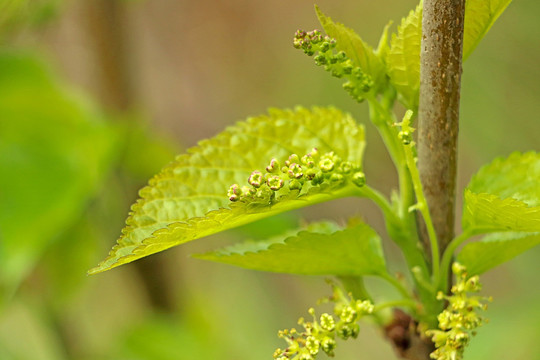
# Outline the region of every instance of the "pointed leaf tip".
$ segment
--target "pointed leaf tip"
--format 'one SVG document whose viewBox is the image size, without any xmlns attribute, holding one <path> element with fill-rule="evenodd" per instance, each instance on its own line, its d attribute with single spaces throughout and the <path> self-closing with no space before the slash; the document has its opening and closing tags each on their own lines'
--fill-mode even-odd
<svg viewBox="0 0 540 360">
<path fill-rule="evenodd" d="M 314 108 L 310 110 L 299 107 L 294 110 L 270 109 L 268 115 L 251 118 L 228 128 L 213 138 L 201 141 L 199 145 L 188 150 L 149 181 L 149 185 L 140 191 L 140 199 L 133 205 L 122 234 L 106 259 L 95 268 L 90 270 L 88 274 L 95 274 L 192 240 L 210 235 L 286 211 L 349 195 L 356 190 L 355 185 L 337 182 L 333 184 L 324 183 L 316 186 L 308 186 L 299 190 L 282 189 L 273 201 L 238 202 L 230 203 L 226 190 L 233 184 L 245 184 L 254 170 L 264 171 L 272 158 L 286 159 L 292 154 L 305 154 L 315 147 L 322 153 L 333 152 L 343 159 L 361 165 L 365 143 L 364 129 L 349 116 L 334 108 Z"/>
</svg>

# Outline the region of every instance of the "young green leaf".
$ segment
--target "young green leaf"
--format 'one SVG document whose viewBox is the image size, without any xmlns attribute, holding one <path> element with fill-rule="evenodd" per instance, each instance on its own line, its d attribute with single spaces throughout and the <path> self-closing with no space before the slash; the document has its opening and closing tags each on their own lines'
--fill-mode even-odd
<svg viewBox="0 0 540 360">
<path fill-rule="evenodd" d="M 322 27 L 328 35 L 336 40 L 336 46 L 337 50 L 344 51 L 348 58 L 352 60 L 355 64 L 361 68 L 363 72 L 371 77 L 377 89 L 383 88 L 387 82 L 386 78 L 385 65 L 369 44 L 365 43 L 355 31 L 339 23 L 333 22 L 331 18 L 322 13 L 318 6 L 315 6 L 316 12 Z"/>
<path fill-rule="evenodd" d="M 320 229 L 311 231 L 300 231 L 297 235 L 283 239 L 283 237 L 273 239 L 267 242 L 257 242 L 255 247 L 253 242 L 239 244 L 210 253 L 194 255 L 198 258 L 256 270 L 284 273 L 312 275 L 334 275 L 347 276 L 378 275 L 386 273 L 386 268 L 380 238 L 377 233 L 366 224 L 360 224 L 330 234 Z"/>
<path fill-rule="evenodd" d="M 387 52 L 386 61 L 388 74 L 391 82 L 398 92 L 400 96 L 400 100 L 410 109 L 416 109 L 418 105 L 418 95 L 420 80 L 420 54 L 422 23 L 422 10 L 423 2 L 421 1 L 417 7 L 409 13 L 407 17 L 403 19 L 398 28 L 397 34 L 393 34 L 389 51 Z"/>
<path fill-rule="evenodd" d="M 387 54 L 386 61 L 390 81 L 400 95 L 400 100 L 409 108 L 415 110 L 418 105 L 418 95 L 420 80 L 420 57 L 423 1 L 420 1 L 419 5 L 404 18 L 398 28 L 397 34 L 393 34 L 390 49 Z M 466 0 L 464 32 L 463 59 L 466 60 L 497 19 L 502 13 L 512 0 Z"/>
<path fill-rule="evenodd" d="M 242 225 L 282 212 L 349 195 L 357 191 L 358 187 L 348 182 L 323 183 L 319 186 L 306 186 L 299 190 L 282 189 L 273 201 L 250 202 L 242 201 L 230 203 L 226 190 L 234 183 L 246 183 L 253 170 L 265 168 L 272 158 L 285 159 L 291 154 L 304 154 L 315 146 L 322 153 L 332 151 L 343 159 L 356 164 L 361 164 L 365 144 L 363 127 L 356 124 L 351 117 L 333 108 L 315 108 L 311 110 L 299 108 L 294 111 L 272 109 L 269 115 L 252 118 L 228 128 L 214 138 L 203 141 L 166 167 L 150 181 L 149 185 L 140 191 L 140 198 L 134 206 L 117 244 L 106 259 L 89 273 L 97 273 L 186 242 Z"/>
<path fill-rule="evenodd" d="M 380 58 L 385 59 L 390 49 L 389 42 L 389 37 L 390 27 L 392 26 L 393 22 L 394 21 L 389 21 L 385 27 L 384 28 L 380 38 L 379 41 L 377 48 L 375 52 Z"/>
<path fill-rule="evenodd" d="M 475 234 L 503 231 L 520 231 L 533 232 L 540 231 L 540 207 L 528 207 L 526 203 L 512 198 L 502 199 L 496 195 L 483 193 L 478 194 L 466 189 L 465 194 L 465 204 L 463 218 L 463 227 L 465 231 Z"/>
<path fill-rule="evenodd" d="M 523 154 L 515 153 L 506 158 L 500 158 L 485 166 L 473 177 L 465 192 L 465 198 L 463 220 L 463 229 L 472 233 L 480 233 L 502 231 L 522 231 L 535 232 L 540 231 L 540 186 L 538 186 L 540 178 L 540 154 L 533 152 Z"/>
<path fill-rule="evenodd" d="M 284 243 L 287 238 L 295 236 L 301 231 L 305 231 L 323 234 L 330 234 L 338 231 L 342 229 L 338 224 L 330 221 L 322 221 L 313 223 L 306 226 L 296 227 L 282 232 L 273 236 L 261 239 L 252 239 L 230 245 L 219 249 L 215 251 L 203 254 L 194 254 L 193 257 L 198 258 L 204 258 L 208 255 L 225 256 L 237 254 L 241 255 L 250 252 L 256 252 L 268 249 L 269 246 L 279 243 Z"/>
<path fill-rule="evenodd" d="M 466 60 L 481 40 L 487 33 L 494 23 L 510 3 L 513 0 L 467 0 L 466 3 L 465 22 L 464 27 L 463 59 Z"/>
<path fill-rule="evenodd" d="M 474 275 L 483 273 L 507 261 L 532 248 L 540 243 L 540 233 L 529 234 L 509 232 L 511 233 L 498 233 L 488 235 L 478 242 L 474 242 L 466 245 L 458 255 L 458 262 L 464 265 L 470 275 Z"/>
</svg>

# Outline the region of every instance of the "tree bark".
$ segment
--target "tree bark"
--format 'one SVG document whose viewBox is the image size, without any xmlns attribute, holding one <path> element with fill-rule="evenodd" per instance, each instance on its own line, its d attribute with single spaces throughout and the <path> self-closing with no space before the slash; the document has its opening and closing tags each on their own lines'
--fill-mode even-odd
<svg viewBox="0 0 540 360">
<path fill-rule="evenodd" d="M 462 53 L 465 7 L 465 0 L 425 0 L 423 9 L 420 77 L 420 93 L 418 117 L 418 167 L 423 188 L 437 236 L 441 255 L 454 234 L 455 212 L 455 196 L 457 165 L 457 149 L 460 91 L 462 67 Z M 420 233 L 427 253 L 431 251 L 426 230 L 421 228 Z"/>
<path fill-rule="evenodd" d="M 455 210 L 455 196 L 457 165 L 457 147 L 459 115 L 460 88 L 462 68 L 462 53 L 465 7 L 465 0 L 424 0 L 423 10 L 420 67 L 420 93 L 418 117 L 418 166 L 421 180 L 438 241 L 440 255 L 454 236 Z M 403 322 L 403 316 L 396 312 L 393 327 L 387 328 L 386 333 L 393 343 L 398 353 L 402 358 L 412 360 L 430 360 L 429 354 L 433 351 L 433 344 L 418 332 L 413 321 Z M 419 218 L 419 233 L 427 255 L 431 253 L 430 243 L 423 220 Z"/>
</svg>

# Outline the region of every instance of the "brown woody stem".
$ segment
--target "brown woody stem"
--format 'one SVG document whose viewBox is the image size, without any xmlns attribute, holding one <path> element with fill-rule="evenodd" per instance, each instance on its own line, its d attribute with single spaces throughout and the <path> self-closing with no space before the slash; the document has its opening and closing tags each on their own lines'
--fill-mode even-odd
<svg viewBox="0 0 540 360">
<path fill-rule="evenodd" d="M 425 0 L 423 8 L 420 78 L 420 94 L 418 118 L 418 166 L 421 180 L 438 241 L 439 251 L 441 254 L 454 236 L 455 208 L 455 196 L 457 165 L 457 147 L 459 115 L 460 88 L 462 68 L 462 52 L 465 6 L 465 0 Z M 430 251 L 428 238 L 425 231 L 420 231 L 426 251 Z"/>
<path fill-rule="evenodd" d="M 424 0 L 423 8 L 420 75 L 420 94 L 418 114 L 418 167 L 423 190 L 437 237 L 438 250 L 441 255 L 454 235 L 455 209 L 455 196 L 457 165 L 457 147 L 459 115 L 460 88 L 462 68 L 462 53 L 465 7 L 465 0 Z M 433 349 L 431 342 L 418 332 L 412 321 L 407 321 L 403 315 L 396 314 L 395 326 L 387 329 L 387 335 L 393 342 L 401 358 L 413 360 L 430 360 L 429 354 Z M 427 255 L 432 251 L 424 223 L 419 218 L 420 235 Z"/>
</svg>

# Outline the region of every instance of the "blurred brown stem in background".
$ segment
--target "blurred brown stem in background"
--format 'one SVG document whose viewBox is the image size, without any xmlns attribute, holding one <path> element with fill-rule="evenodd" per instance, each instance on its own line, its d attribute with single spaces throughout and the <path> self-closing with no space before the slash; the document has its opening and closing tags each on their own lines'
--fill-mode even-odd
<svg viewBox="0 0 540 360">
<path fill-rule="evenodd" d="M 93 0 L 84 3 L 88 21 L 87 27 L 91 43 L 93 47 L 98 68 L 98 81 L 100 101 L 110 111 L 122 114 L 133 110 L 136 104 L 135 90 L 130 59 L 129 28 L 129 20 L 126 8 L 126 2 L 119 0 Z M 134 263 L 135 268 L 151 304 L 156 311 L 173 312 L 179 308 L 178 300 L 173 293 L 174 287 L 169 283 L 164 258 L 159 256 L 140 260 Z M 127 179 L 122 180 L 129 193 L 134 195 L 141 184 L 132 185 L 128 183 Z M 179 270 L 178 265 L 175 270 Z"/>
<path fill-rule="evenodd" d="M 133 107 L 134 103 L 133 81 L 131 75 L 129 57 L 129 47 L 126 34 L 128 23 L 127 15 L 125 9 L 125 2 L 116 0 L 95 0 L 84 2 L 88 21 L 88 31 L 90 40 L 94 49 L 99 75 L 99 79 L 101 103 L 111 110 L 121 112 L 129 110 Z"/>
</svg>

